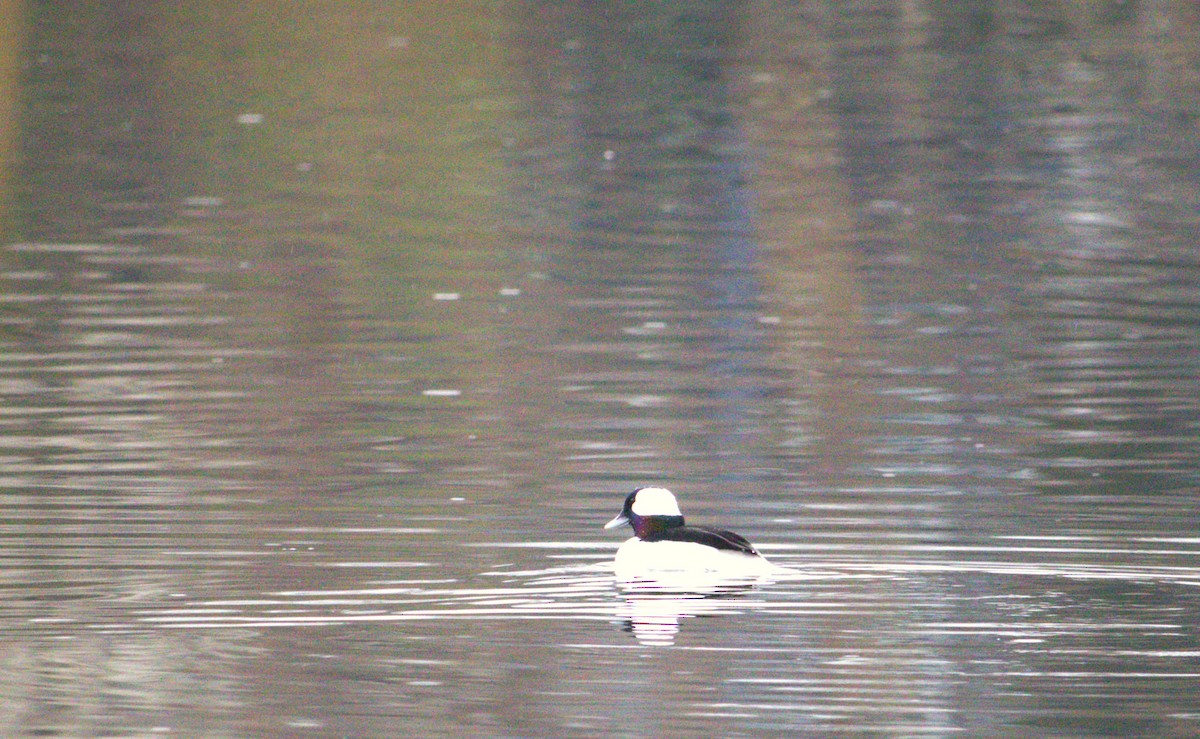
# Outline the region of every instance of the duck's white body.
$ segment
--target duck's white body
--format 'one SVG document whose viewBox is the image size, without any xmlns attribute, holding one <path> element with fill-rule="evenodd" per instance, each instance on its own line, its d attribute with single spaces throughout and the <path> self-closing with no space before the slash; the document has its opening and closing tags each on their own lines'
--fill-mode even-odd
<svg viewBox="0 0 1200 739">
<path fill-rule="evenodd" d="M 627 540 L 618 548 L 614 561 L 614 569 L 618 577 L 625 579 L 645 573 L 703 573 L 734 578 L 750 578 L 770 575 L 782 569 L 759 555 L 719 549 L 691 542 L 665 541 L 643 541 L 635 536 Z"/>
</svg>

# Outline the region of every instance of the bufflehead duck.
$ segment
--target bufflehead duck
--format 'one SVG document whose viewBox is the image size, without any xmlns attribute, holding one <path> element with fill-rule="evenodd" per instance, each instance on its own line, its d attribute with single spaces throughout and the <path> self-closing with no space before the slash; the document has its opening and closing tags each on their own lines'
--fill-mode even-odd
<svg viewBox="0 0 1200 739">
<path fill-rule="evenodd" d="M 785 570 L 764 559 L 750 542 L 740 535 L 726 530 L 686 525 L 675 498 L 669 490 L 659 487 L 642 487 L 627 495 L 622 512 L 604 526 L 607 530 L 629 523 L 636 534 L 619 547 L 614 563 L 618 578 L 639 577 L 642 573 L 665 572 L 711 573 L 718 576 L 737 577 L 757 577 Z"/>
</svg>

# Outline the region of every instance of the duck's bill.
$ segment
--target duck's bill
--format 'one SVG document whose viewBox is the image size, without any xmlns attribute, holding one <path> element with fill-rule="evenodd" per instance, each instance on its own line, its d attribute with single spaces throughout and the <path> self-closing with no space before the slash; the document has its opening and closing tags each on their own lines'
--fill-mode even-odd
<svg viewBox="0 0 1200 739">
<path fill-rule="evenodd" d="M 629 520 L 624 514 L 620 514 L 603 526 L 606 529 L 612 529 L 629 523 Z"/>
</svg>

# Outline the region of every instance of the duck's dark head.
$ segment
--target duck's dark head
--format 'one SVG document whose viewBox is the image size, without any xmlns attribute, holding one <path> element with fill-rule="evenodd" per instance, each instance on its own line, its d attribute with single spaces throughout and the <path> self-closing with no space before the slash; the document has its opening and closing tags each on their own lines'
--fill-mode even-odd
<svg viewBox="0 0 1200 739">
<path fill-rule="evenodd" d="M 620 514 L 605 525 L 606 530 L 625 524 L 631 525 L 637 537 L 643 539 L 658 531 L 683 526 L 684 520 L 673 495 L 668 489 L 657 487 L 643 487 L 634 491 L 627 496 Z"/>
</svg>

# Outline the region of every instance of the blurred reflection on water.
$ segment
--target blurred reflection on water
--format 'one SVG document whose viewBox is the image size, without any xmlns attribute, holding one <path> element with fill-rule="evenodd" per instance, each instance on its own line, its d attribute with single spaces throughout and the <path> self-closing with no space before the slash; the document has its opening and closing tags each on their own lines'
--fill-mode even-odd
<svg viewBox="0 0 1200 739">
<path fill-rule="evenodd" d="M 4 183 L 0 274 L 0 553 L 4 591 L 0 734 L 389 735 L 400 725 L 422 735 L 1190 735 L 1196 733 L 1200 598 L 1197 400 L 1200 261 L 1197 257 L 1196 14 L 1187 2 L 1044 5 L 694 3 L 575 6 L 535 2 L 481 6 L 454 2 L 326 8 L 122 5 L 62 14 L 49 6 L 29 9 L 20 64 L 3 69 L 20 126 Z M 739 529 L 799 576 L 758 588 L 713 593 L 620 591 L 608 565 L 619 538 L 601 530 L 630 489 L 651 482 L 672 486 L 694 520 Z"/>
</svg>

